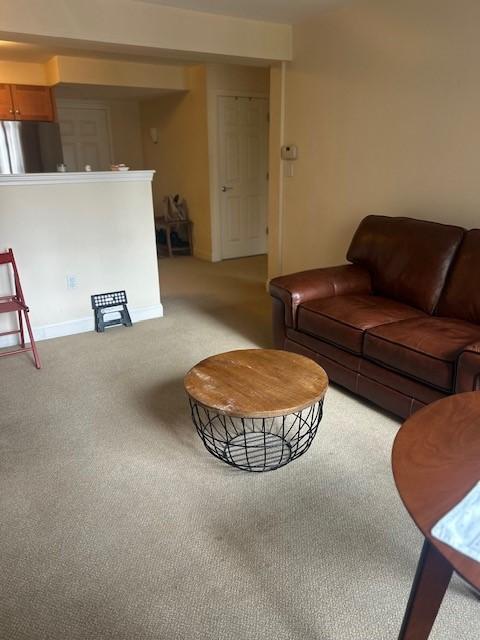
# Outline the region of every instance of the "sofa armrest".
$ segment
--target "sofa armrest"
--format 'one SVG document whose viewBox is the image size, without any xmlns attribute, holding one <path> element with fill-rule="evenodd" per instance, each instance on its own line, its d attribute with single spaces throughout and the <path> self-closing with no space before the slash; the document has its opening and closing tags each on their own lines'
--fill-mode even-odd
<svg viewBox="0 0 480 640">
<path fill-rule="evenodd" d="M 480 390 L 480 341 L 470 345 L 464 349 L 458 358 L 457 363 L 457 369 L 455 391 L 457 393 Z"/>
<path fill-rule="evenodd" d="M 332 297 L 338 295 L 361 294 L 371 294 L 371 280 L 369 272 L 361 266 L 348 264 L 341 266 L 305 271 L 275 278 L 270 281 L 269 290 L 271 295 L 283 302 L 285 309 L 285 323 L 287 327 L 294 328 L 296 324 L 297 307 L 303 303 L 314 299 Z"/>
</svg>

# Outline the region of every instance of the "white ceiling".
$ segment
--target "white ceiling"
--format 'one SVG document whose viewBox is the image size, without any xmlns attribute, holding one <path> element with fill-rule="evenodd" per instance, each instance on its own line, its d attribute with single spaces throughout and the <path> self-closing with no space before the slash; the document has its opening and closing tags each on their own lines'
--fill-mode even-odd
<svg viewBox="0 0 480 640">
<path fill-rule="evenodd" d="M 234 16 L 266 21 L 292 24 L 308 18 L 329 6 L 333 4 L 339 4 L 346 0 L 135 0 L 139 2 L 144 2 L 203 12 Z"/>
</svg>

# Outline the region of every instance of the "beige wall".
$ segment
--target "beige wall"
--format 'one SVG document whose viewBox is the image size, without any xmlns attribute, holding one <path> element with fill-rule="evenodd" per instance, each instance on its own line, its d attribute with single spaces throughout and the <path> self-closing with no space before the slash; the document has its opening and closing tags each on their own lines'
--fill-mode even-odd
<svg viewBox="0 0 480 640">
<path fill-rule="evenodd" d="M 60 83 L 69 84 L 79 84 L 107 86 L 121 86 L 137 88 L 160 89 L 169 91 L 186 89 L 185 67 L 181 65 L 144 63 L 70 56 L 54 56 L 44 63 L 20 62 L 5 60 L 0 60 L 0 82 L 11 84 L 56 85 Z"/>
<path fill-rule="evenodd" d="M 89 47 L 98 51 L 100 47 L 111 48 L 145 47 L 158 54 L 162 50 L 241 57 L 251 59 L 282 60 L 291 58 L 291 27 L 287 25 L 220 15 L 181 10 L 151 2 L 124 0 L 89 0 L 82 2 L 78 0 L 15 0 L 15 2 L 3 2 L 1 10 L 0 38 L 22 40 L 22 35 L 50 37 L 64 44 Z"/>
<path fill-rule="evenodd" d="M 207 84 L 208 90 L 219 90 L 245 92 L 268 94 L 269 86 L 269 73 L 268 68 L 229 64 L 207 64 Z"/>
<path fill-rule="evenodd" d="M 49 85 L 55 85 L 59 83 L 110 86 L 118 86 L 172 90 L 182 90 L 186 88 L 185 68 L 181 65 L 156 64 L 69 56 L 53 56 L 45 65 L 45 71 Z"/>
<path fill-rule="evenodd" d="M 140 105 L 139 101 L 131 100 L 110 100 L 105 103 L 109 107 L 112 138 L 113 152 L 114 156 L 113 160 L 117 163 L 123 162 L 133 169 L 141 169 L 150 168 L 145 166 L 143 155 L 142 135 L 140 117 Z"/>
<path fill-rule="evenodd" d="M 270 112 L 269 135 L 269 179 L 268 202 L 268 275 L 269 279 L 282 273 L 282 253 L 281 249 L 283 245 L 282 233 L 283 229 L 284 201 L 283 195 L 284 185 L 283 168 L 280 153 L 280 149 L 284 142 L 284 128 L 285 116 L 284 111 L 285 77 L 285 64 L 272 66 L 270 70 L 269 105 Z"/>
<path fill-rule="evenodd" d="M 46 74 L 46 70 L 45 65 L 40 63 L 16 62 L 4 60 L 0 60 L 0 83 L 16 84 L 44 85 L 48 84 Z"/>
<path fill-rule="evenodd" d="M 360 219 L 368 213 L 402 214 L 468 226 L 480 226 L 480 84 L 478 79 L 480 4 L 474 0 L 359 0 L 316 19 L 294 27 L 294 62 L 288 65 L 286 88 L 286 142 L 298 144 L 299 154 L 293 178 L 285 178 L 285 222 L 283 230 L 283 272 L 343 262 L 350 238 Z"/>
<path fill-rule="evenodd" d="M 150 181 L 98 182 L 7 186 L 0 183 L 0 252 L 12 246 L 15 254 L 26 298 L 31 310 L 31 320 L 39 338 L 87 329 L 93 326 L 90 295 L 99 292 L 126 289 L 131 310 L 137 318 L 157 315 L 161 312 Z M 77 276 L 78 288 L 68 290 L 66 278 L 70 274 Z M 5 282 L 1 273 L 0 290 L 4 292 Z M 2 319 L 2 328 L 7 318 L 6 314 Z M 69 176 L 65 173 L 63 179 L 68 182 Z"/>
<path fill-rule="evenodd" d="M 194 224 L 194 249 L 197 256 L 207 260 L 211 260 L 211 238 L 207 118 L 206 79 L 206 69 L 202 66 L 190 67 L 187 73 L 189 91 L 185 93 L 174 93 L 140 103 L 145 167 L 156 170 L 153 189 L 155 206 L 159 209 L 164 195 L 179 193 L 187 200 L 191 219 Z M 158 130 L 158 144 L 153 144 L 150 137 L 150 130 L 153 126 Z"/>
</svg>

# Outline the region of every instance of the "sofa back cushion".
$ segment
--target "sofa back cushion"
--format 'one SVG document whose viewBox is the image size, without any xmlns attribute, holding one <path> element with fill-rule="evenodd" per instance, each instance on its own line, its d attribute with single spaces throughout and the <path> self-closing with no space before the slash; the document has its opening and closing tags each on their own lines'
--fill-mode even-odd
<svg viewBox="0 0 480 640">
<path fill-rule="evenodd" d="M 480 270 L 480 229 L 473 229 L 466 233 L 456 256 L 445 287 L 440 298 L 436 311 L 436 315 L 461 319 L 474 323 L 480 323 L 480 287 L 478 281 Z"/>
<path fill-rule="evenodd" d="M 436 306 L 445 283 L 448 271 L 465 232 L 463 228 L 407 218 L 370 215 L 361 222 L 353 238 L 347 254 L 347 260 L 365 267 L 371 272 L 374 293 L 408 304 L 431 314 Z"/>
</svg>

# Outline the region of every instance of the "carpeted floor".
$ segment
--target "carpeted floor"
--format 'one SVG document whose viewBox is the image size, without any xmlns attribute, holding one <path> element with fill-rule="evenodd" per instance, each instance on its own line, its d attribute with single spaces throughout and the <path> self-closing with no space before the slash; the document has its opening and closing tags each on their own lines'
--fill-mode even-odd
<svg viewBox="0 0 480 640">
<path fill-rule="evenodd" d="M 399 422 L 336 388 L 328 390 L 324 418 L 315 441 L 305 456 L 281 470 L 259 475 L 237 472 L 209 456 L 193 430 L 181 377 L 194 363 L 210 354 L 234 348 L 270 345 L 269 299 L 265 291 L 265 261 L 261 257 L 209 265 L 188 257 L 160 261 L 165 318 L 98 334 L 91 333 L 39 343 L 44 369 L 38 373 L 25 356 L 1 360 L 0 419 L 0 639 L 14 640 L 396 640 L 422 540 L 396 495 L 390 469 L 390 450 Z M 431 637 L 435 640 L 473 640 L 479 638 L 479 603 L 458 579 L 453 580 Z"/>
</svg>

